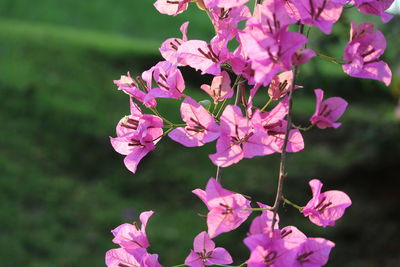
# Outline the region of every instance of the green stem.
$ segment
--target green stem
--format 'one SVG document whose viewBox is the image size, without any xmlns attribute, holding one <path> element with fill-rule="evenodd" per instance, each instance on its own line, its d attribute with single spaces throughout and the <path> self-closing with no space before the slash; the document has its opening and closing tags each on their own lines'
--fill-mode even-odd
<svg viewBox="0 0 400 267">
<path fill-rule="evenodd" d="M 270 208 L 247 208 L 243 209 L 240 210 L 244 211 L 264 211 L 266 210 L 271 211 L 274 209 Z"/>
<path fill-rule="evenodd" d="M 345 64 L 346 63 L 342 61 L 333 57 L 328 56 L 317 52 L 317 56 L 321 58 L 336 64 L 343 65 L 341 64 Z"/>
<path fill-rule="evenodd" d="M 234 84 L 232 88 L 236 87 L 236 94 L 235 103 L 234 105 L 238 106 L 240 101 L 241 95 L 240 91 L 240 87 L 241 75 L 238 75 L 236 79 Z"/>
<path fill-rule="evenodd" d="M 295 204 L 287 199 L 283 197 L 282 196 L 283 201 L 287 204 L 288 204 L 292 206 L 300 211 L 304 208 L 300 206 L 296 204 Z"/>
<path fill-rule="evenodd" d="M 218 106 L 219 102 L 215 103 L 214 104 L 214 105 L 212 113 L 213 115 L 215 113 L 216 109 Z"/>
<path fill-rule="evenodd" d="M 172 267 L 176 267 L 187 266 L 185 264 L 181 264 L 172 266 Z"/>
<path fill-rule="evenodd" d="M 163 136 L 165 136 L 175 128 L 172 127 L 170 128 L 163 133 Z"/>
<path fill-rule="evenodd" d="M 171 126 L 176 125 L 161 115 L 156 108 L 149 108 L 153 113 L 159 117 L 164 121 L 170 125 Z"/>
<path fill-rule="evenodd" d="M 218 183 L 221 177 L 222 173 L 222 172 L 221 168 L 218 166 L 217 165 L 216 177 L 215 178 Z"/>
<path fill-rule="evenodd" d="M 297 126 L 293 124 L 292 123 L 292 127 L 296 129 L 298 129 L 302 131 L 307 131 L 313 128 L 314 126 L 312 123 L 310 126 L 306 127 Z"/>
<path fill-rule="evenodd" d="M 272 98 L 270 98 L 267 102 L 262 108 L 260 111 L 260 112 L 264 112 L 264 111 L 272 101 Z"/>
<path fill-rule="evenodd" d="M 227 98 L 225 98 L 220 108 L 215 116 L 215 118 L 218 118 L 220 114 L 224 108 L 225 105 L 227 101 Z"/>
</svg>

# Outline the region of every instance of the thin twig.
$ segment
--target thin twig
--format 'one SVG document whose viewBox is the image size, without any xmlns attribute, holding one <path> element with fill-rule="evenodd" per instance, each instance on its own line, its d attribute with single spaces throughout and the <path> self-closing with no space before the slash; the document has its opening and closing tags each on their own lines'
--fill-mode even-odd
<svg viewBox="0 0 400 267">
<path fill-rule="evenodd" d="M 289 101 L 288 113 L 286 117 L 287 122 L 287 126 L 285 131 L 285 135 L 284 142 L 282 148 L 280 164 L 277 191 L 274 204 L 272 208 L 273 213 L 272 228 L 273 230 L 277 220 L 276 216 L 280 205 L 283 198 L 283 182 L 286 176 L 286 159 L 287 151 L 286 151 L 289 138 L 289 134 L 292 127 L 292 121 L 291 123 L 292 116 L 293 96 L 294 86 L 296 83 L 296 79 L 298 72 L 298 68 L 296 65 L 293 69 L 293 82 L 289 92 L 289 96 L 288 103 Z"/>
<path fill-rule="evenodd" d="M 271 227 L 273 231 L 277 220 L 277 213 L 283 199 L 283 183 L 286 176 L 286 172 L 287 146 L 290 132 L 292 128 L 292 114 L 293 98 L 293 94 L 295 86 L 298 73 L 298 66 L 294 66 L 292 69 L 293 73 L 293 78 L 292 85 L 289 92 L 288 103 L 289 101 L 288 112 L 286 118 L 287 122 L 287 126 L 286 126 L 284 142 L 282 148 L 280 163 L 278 182 L 278 185 L 274 204 L 272 208 L 273 213 L 273 217 Z M 300 24 L 299 29 L 299 33 L 303 33 L 304 29 L 304 25 Z"/>
</svg>

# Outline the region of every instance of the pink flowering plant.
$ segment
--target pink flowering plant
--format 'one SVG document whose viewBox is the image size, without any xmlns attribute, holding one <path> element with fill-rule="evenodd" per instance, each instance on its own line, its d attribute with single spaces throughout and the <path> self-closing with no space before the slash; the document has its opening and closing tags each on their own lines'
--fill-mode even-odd
<svg viewBox="0 0 400 267">
<path fill-rule="evenodd" d="M 362 13 L 381 17 L 383 22 L 388 22 L 392 16 L 385 11 L 394 0 L 256 0 L 252 9 L 249 0 L 158 0 L 153 4 L 160 13 L 175 16 L 185 11 L 189 5 L 197 4 L 216 31 L 207 41 L 190 39 L 189 21 L 180 26 L 181 36 L 169 38 L 160 45 L 160 52 L 164 60 L 134 78 L 129 72 L 113 83 L 129 97 L 130 113 L 117 123 L 116 137 L 110 137 L 111 144 L 117 152 L 125 156 L 124 163 L 128 170 L 135 173 L 140 162 L 148 153 L 152 153 L 163 139 L 167 137 L 186 147 L 195 147 L 215 143 L 215 153 L 209 154 L 209 160 L 217 167 L 215 178 L 204 177 L 204 189 L 197 188 L 192 191 L 205 205 L 208 210 L 203 231 L 194 237 L 193 247 L 179 266 L 203 267 L 212 265 L 231 266 L 235 257 L 224 248 L 218 247 L 212 239 L 219 235 L 231 232 L 247 221 L 252 213 L 261 212 L 251 221 L 247 236 L 242 239 L 249 250 L 248 259 L 238 266 L 271 267 L 323 267 L 328 261 L 330 252 L 335 245 L 332 241 L 319 237 L 308 237 L 294 226 L 280 226 L 278 211 L 283 204 L 290 205 L 314 224 L 323 227 L 334 226 L 353 202 L 346 193 L 336 190 L 322 191 L 322 181 L 315 179 L 309 181 L 312 195 L 304 206 L 296 204 L 289 200 L 283 189 L 284 181 L 290 177 L 286 170 L 287 154 L 302 151 L 306 146 L 303 135 L 312 128 L 324 129 L 341 127 L 340 117 L 345 113 L 348 103 L 340 97 L 325 97 L 323 89 L 315 89 L 316 100 L 315 111 L 309 119 L 309 126 L 296 126 L 292 119 L 294 96 L 298 90 L 313 90 L 297 83 L 302 66 L 317 57 L 341 64 L 344 73 L 353 77 L 377 80 L 389 86 L 392 75 L 388 64 L 380 59 L 386 47 L 384 35 L 371 23 L 349 23 L 349 41 L 343 49 L 343 59 L 339 60 L 319 53 L 308 43 L 310 28 L 316 28 L 325 35 L 329 35 L 347 7 L 355 7 Z M 267 204 L 264 199 L 255 199 L 224 187 L 220 169 L 237 164 L 243 159 L 276 154 L 281 154 L 275 201 Z M 146 225 L 153 211 L 147 211 L 140 215 L 141 227 L 136 223 L 125 223 L 112 230 L 113 242 L 120 247 L 109 250 L 106 254 L 106 265 L 110 267 L 156 267 L 160 266 L 158 255 L 153 253 L 146 232 Z M 182 68 L 192 68 L 209 77 L 211 82 L 200 86 L 198 90 L 206 93 L 209 99 L 198 101 L 187 94 Z M 176 123 L 165 117 L 157 108 L 157 103 L 167 98 L 179 101 L 182 122 Z M 255 101 L 256 97 L 264 101 L 262 107 Z"/>
</svg>

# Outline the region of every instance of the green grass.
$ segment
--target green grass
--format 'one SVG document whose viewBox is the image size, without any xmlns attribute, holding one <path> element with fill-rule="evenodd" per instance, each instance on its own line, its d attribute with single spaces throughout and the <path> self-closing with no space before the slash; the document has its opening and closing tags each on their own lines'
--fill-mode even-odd
<svg viewBox="0 0 400 267">
<path fill-rule="evenodd" d="M 134 54 L 137 56 L 159 56 L 158 52 L 159 42 L 142 39 L 137 39 L 120 34 L 115 34 L 98 32 L 91 30 L 87 30 L 79 29 L 68 26 L 57 26 L 49 24 L 23 21 L 12 19 L 0 19 L 0 34 L 7 37 L 8 40 L 24 40 L 32 44 L 38 44 L 45 43 L 54 46 L 67 45 L 111 54 L 115 53 L 120 54 Z"/>
</svg>

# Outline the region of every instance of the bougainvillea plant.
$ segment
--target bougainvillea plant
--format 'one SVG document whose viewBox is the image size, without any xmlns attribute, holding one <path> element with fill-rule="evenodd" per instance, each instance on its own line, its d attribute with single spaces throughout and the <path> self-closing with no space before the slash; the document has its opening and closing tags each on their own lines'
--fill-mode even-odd
<svg viewBox="0 0 400 267">
<path fill-rule="evenodd" d="M 309 181 L 313 196 L 304 207 L 293 203 L 283 195 L 283 181 L 287 179 L 286 166 L 287 153 L 295 153 L 304 149 L 303 132 L 315 126 L 320 129 L 341 127 L 340 118 L 349 104 L 340 97 L 324 98 L 324 90 L 315 88 L 316 106 L 308 127 L 296 127 L 291 120 L 294 90 L 307 90 L 297 83 L 301 67 L 316 56 L 341 63 L 344 73 L 353 77 L 378 80 L 389 86 L 392 75 L 389 66 L 380 58 L 386 47 L 385 36 L 370 23 L 357 24 L 353 21 L 349 26 L 349 40 L 343 51 L 343 59 L 339 60 L 317 53 L 308 45 L 308 35 L 304 33 L 314 26 L 326 35 L 331 33 L 334 25 L 340 18 L 344 8 L 356 8 L 362 13 L 381 17 L 383 22 L 388 22 L 393 16 L 386 11 L 394 0 L 256 0 L 252 9 L 249 0 L 158 0 L 153 4 L 160 13 L 174 16 L 186 10 L 190 4 L 195 4 L 207 14 L 216 34 L 209 40 L 192 40 L 187 37 L 189 22 L 184 23 L 180 29 L 182 37 L 171 37 L 161 44 L 160 51 L 165 60 L 160 62 L 134 79 L 128 74 L 113 82 L 130 97 L 130 114 L 120 120 L 116 129 L 116 137 L 110 137 L 111 144 L 118 153 L 125 155 L 124 164 L 134 174 L 142 158 L 155 149 L 161 139 L 168 137 L 186 147 L 197 147 L 214 141 L 216 145 L 215 152 L 208 157 L 218 170 L 215 178 L 205 177 L 205 189 L 193 189 L 193 193 L 203 201 L 209 211 L 206 217 L 207 230 L 196 235 L 193 244 L 193 248 L 179 266 L 201 267 L 211 265 L 230 265 L 234 257 L 225 248 L 217 247 L 212 239 L 217 236 L 234 230 L 247 220 L 252 212 L 262 212 L 252 222 L 247 236 L 242 240 L 249 250 L 249 259 L 240 265 L 279 267 L 317 267 L 327 264 L 331 249 L 335 246 L 334 242 L 318 237 L 308 237 L 294 226 L 280 226 L 278 212 L 281 205 L 285 203 L 292 206 L 316 225 L 324 227 L 333 226 L 351 204 L 351 200 L 347 194 L 336 190 L 322 191 L 322 182 L 316 178 Z M 242 159 L 269 155 L 275 153 L 281 154 L 275 202 L 269 205 L 257 201 L 257 207 L 252 206 L 248 196 L 228 190 L 222 185 L 220 169 L 239 163 Z M 113 242 L 121 247 L 106 252 L 106 264 L 110 267 L 159 267 L 158 256 L 147 251 L 150 245 L 146 235 L 146 224 L 153 211 L 147 211 L 140 214 L 141 228 L 137 223 L 120 225 L 112 231 L 114 237 Z M 205 84 L 198 88 L 209 95 L 210 101 L 197 101 L 185 93 L 185 80 L 180 69 L 185 67 L 193 68 L 212 78 L 211 84 Z M 157 108 L 157 102 L 169 98 L 181 101 L 180 112 L 183 123 L 174 123 L 161 115 Z M 256 96 L 264 99 L 265 105 L 260 108 L 253 102 Z M 237 41 L 235 49 L 228 48 L 228 43 L 233 40 Z M 153 114 L 144 114 L 141 107 Z"/>
</svg>

